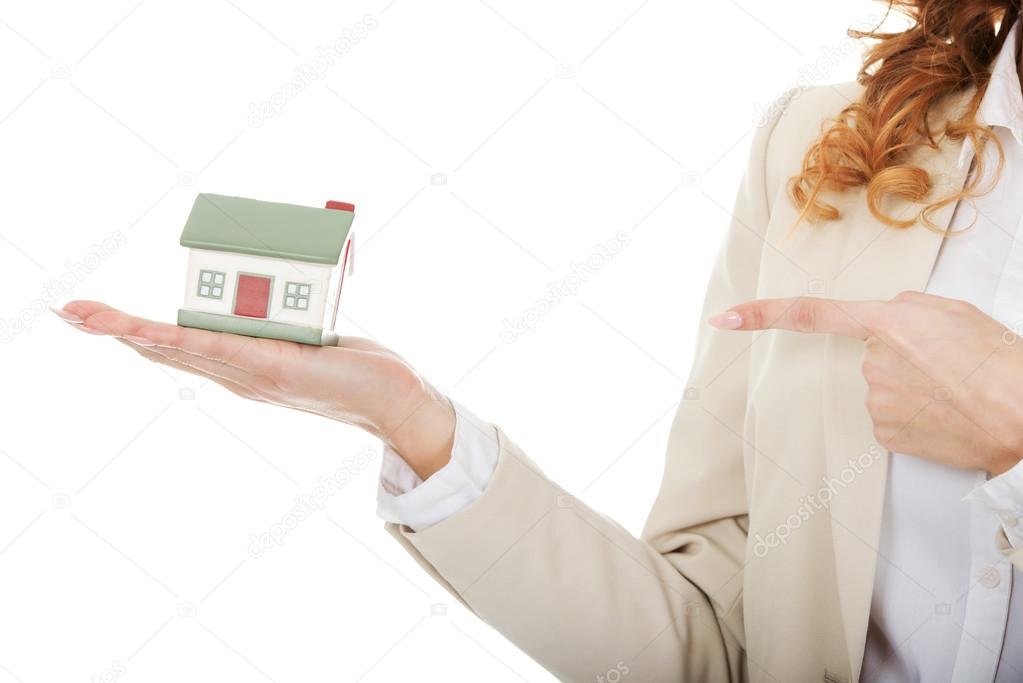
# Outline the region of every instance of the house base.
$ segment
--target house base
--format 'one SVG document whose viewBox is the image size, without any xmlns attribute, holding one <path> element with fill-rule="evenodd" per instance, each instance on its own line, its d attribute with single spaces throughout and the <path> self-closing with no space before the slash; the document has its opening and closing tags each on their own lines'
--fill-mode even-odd
<svg viewBox="0 0 1023 683">
<path fill-rule="evenodd" d="M 266 320 L 219 314 L 183 309 L 178 309 L 177 324 L 181 326 L 255 337 L 290 341 L 319 346 L 336 346 L 340 338 L 334 331 Z"/>
</svg>

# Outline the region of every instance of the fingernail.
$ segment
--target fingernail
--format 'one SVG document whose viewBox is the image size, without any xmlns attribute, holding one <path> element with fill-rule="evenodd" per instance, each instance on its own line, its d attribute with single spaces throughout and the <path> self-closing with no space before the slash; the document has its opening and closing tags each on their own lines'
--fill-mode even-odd
<svg viewBox="0 0 1023 683">
<path fill-rule="evenodd" d="M 63 320 L 70 323 L 78 325 L 82 324 L 84 321 L 79 317 L 73 313 L 52 307 L 49 307 L 51 312 Z"/>
<path fill-rule="evenodd" d="M 149 339 L 136 336 L 124 335 L 120 337 L 120 338 L 133 344 L 146 347 L 156 346 L 156 343 Z"/>
<path fill-rule="evenodd" d="M 743 324 L 742 316 L 738 313 L 734 311 L 730 311 L 713 317 L 708 321 L 710 325 L 718 328 L 728 330 L 736 330 L 741 328 Z"/>
<path fill-rule="evenodd" d="M 90 334 L 101 336 L 108 336 L 106 332 L 90 328 L 84 325 L 75 325 L 75 328 L 84 332 Z"/>
</svg>

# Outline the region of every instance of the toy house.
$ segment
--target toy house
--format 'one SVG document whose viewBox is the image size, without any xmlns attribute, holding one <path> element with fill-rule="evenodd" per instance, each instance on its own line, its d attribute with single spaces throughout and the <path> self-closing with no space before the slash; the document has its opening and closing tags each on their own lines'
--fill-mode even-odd
<svg viewBox="0 0 1023 683">
<path fill-rule="evenodd" d="M 354 261 L 351 228 L 354 218 L 354 205 L 331 201 L 323 209 L 210 194 L 198 194 L 181 236 L 180 244 L 189 249 L 184 306 L 178 313 L 178 325 L 318 345 L 335 345 L 339 339 L 334 331 L 344 275 L 351 271 Z"/>
</svg>

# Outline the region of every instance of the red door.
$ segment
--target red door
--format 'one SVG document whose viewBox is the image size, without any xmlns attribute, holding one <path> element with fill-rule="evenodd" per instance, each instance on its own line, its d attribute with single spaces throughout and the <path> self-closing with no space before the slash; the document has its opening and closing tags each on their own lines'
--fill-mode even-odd
<svg viewBox="0 0 1023 683">
<path fill-rule="evenodd" d="M 271 281 L 269 277 L 240 274 L 238 279 L 234 309 L 234 315 L 258 318 L 267 318 Z"/>
</svg>

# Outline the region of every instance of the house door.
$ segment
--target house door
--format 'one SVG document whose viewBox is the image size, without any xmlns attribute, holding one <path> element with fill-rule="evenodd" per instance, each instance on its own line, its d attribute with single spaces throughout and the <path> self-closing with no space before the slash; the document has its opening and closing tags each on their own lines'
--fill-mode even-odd
<svg viewBox="0 0 1023 683">
<path fill-rule="evenodd" d="M 271 287 L 271 277 L 239 274 L 238 278 L 234 308 L 234 315 L 258 318 L 267 318 L 269 299 Z"/>
</svg>

